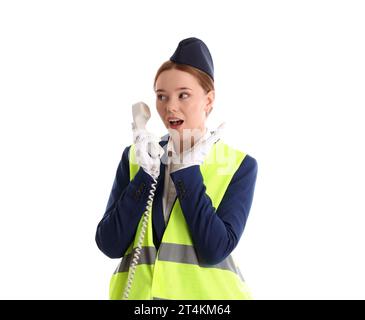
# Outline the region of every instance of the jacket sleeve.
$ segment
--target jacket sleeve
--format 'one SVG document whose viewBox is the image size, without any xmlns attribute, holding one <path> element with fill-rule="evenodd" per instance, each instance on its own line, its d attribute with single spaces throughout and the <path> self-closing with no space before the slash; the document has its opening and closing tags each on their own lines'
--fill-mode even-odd
<svg viewBox="0 0 365 320">
<path fill-rule="evenodd" d="M 132 181 L 130 181 L 129 164 L 129 153 L 130 145 L 124 151 L 120 162 L 116 170 L 116 174 L 104 215 L 97 227 L 95 239 L 98 247 L 104 254 L 111 258 L 122 258 L 135 236 L 136 230 L 145 208 L 152 182 L 152 177 L 141 168 L 139 170 Z"/>
<path fill-rule="evenodd" d="M 235 173 L 217 209 L 213 207 L 212 202 L 207 194 L 199 166 L 196 165 L 176 171 L 170 174 L 175 186 L 182 210 L 192 235 L 193 242 L 199 258 L 204 263 L 213 265 L 218 263 L 225 259 L 233 250 L 236 246 L 243 232 L 250 210 L 253 198 L 257 174 L 257 162 L 253 157 L 246 155 L 239 168 Z"/>
</svg>

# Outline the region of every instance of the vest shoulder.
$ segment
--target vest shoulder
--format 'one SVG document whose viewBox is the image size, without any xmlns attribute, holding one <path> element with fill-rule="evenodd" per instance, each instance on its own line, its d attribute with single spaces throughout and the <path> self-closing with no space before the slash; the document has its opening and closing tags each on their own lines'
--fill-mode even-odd
<svg viewBox="0 0 365 320">
<path fill-rule="evenodd" d="M 233 151 L 245 154 L 246 155 L 248 154 L 242 150 L 239 148 L 238 148 L 230 143 L 227 142 L 221 139 L 220 139 L 216 142 L 219 143 L 223 146 Z"/>
<path fill-rule="evenodd" d="M 223 145 L 232 150 L 239 153 L 244 154 L 244 157 L 243 162 L 246 167 L 257 167 L 257 160 L 250 154 L 241 149 L 234 146 L 222 140 L 219 140 Z"/>
</svg>

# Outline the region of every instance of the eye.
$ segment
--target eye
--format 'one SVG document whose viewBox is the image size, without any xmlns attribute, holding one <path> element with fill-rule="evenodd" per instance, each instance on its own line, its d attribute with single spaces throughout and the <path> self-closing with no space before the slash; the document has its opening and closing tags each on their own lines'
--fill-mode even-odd
<svg viewBox="0 0 365 320">
<path fill-rule="evenodd" d="M 185 97 L 185 98 L 189 97 L 189 94 L 185 92 L 182 92 L 180 95 L 180 97 Z"/>
<path fill-rule="evenodd" d="M 165 100 L 166 97 L 163 95 L 159 94 L 158 96 L 157 94 L 157 99 L 161 101 Z"/>
</svg>

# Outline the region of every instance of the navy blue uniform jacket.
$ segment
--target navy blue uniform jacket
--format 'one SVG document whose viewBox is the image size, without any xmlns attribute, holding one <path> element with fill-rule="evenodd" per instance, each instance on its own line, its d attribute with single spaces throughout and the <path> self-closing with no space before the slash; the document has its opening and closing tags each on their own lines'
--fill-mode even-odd
<svg viewBox="0 0 365 320">
<path fill-rule="evenodd" d="M 201 262 L 208 264 L 217 264 L 226 258 L 236 246 L 243 232 L 252 203 L 257 174 L 257 162 L 254 158 L 247 154 L 234 175 L 218 207 L 214 209 L 210 198 L 205 192 L 206 188 L 198 164 L 174 172 L 170 174 L 176 190 L 186 222 L 189 227 L 196 252 Z M 130 179 L 128 153 L 131 146 L 127 146 L 124 151 L 116 172 L 115 178 L 104 215 L 97 227 L 95 240 L 100 250 L 110 258 L 122 258 L 135 236 L 138 224 L 143 214 L 151 188 L 152 178 L 141 167 L 131 182 Z M 153 203 L 153 238 L 156 249 L 158 249 L 165 229 L 162 205 L 163 187 L 164 189 L 165 162 L 161 160 L 160 175 L 157 181 L 155 196 Z M 160 145 L 164 147 L 168 141 L 161 141 Z"/>
</svg>

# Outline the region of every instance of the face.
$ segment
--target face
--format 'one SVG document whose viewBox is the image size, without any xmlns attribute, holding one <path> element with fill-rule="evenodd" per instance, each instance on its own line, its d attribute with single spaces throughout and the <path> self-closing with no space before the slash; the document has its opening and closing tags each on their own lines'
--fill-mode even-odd
<svg viewBox="0 0 365 320">
<path fill-rule="evenodd" d="M 213 105 L 214 99 L 214 91 L 206 93 L 194 76 L 187 72 L 175 69 L 171 69 L 162 72 L 157 79 L 155 87 L 156 97 L 156 104 L 157 110 L 164 124 L 169 131 L 177 131 L 182 139 L 182 134 L 190 130 L 195 130 L 205 131 L 205 123 Z"/>
</svg>

